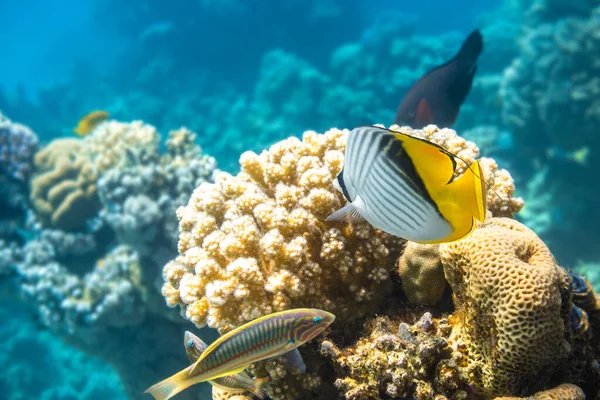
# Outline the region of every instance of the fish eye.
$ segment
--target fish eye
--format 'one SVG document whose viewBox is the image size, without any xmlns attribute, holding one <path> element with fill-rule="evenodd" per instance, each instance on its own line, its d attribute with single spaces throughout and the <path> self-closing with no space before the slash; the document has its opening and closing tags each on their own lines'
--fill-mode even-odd
<svg viewBox="0 0 600 400">
<path fill-rule="evenodd" d="M 187 343 L 188 347 L 192 347 L 191 348 L 195 347 L 195 345 L 193 341 L 193 340 L 190 339 Z"/>
<path fill-rule="evenodd" d="M 319 324 L 322 321 L 322 317 L 318 316 L 314 318 L 313 323 L 315 325 Z"/>
</svg>

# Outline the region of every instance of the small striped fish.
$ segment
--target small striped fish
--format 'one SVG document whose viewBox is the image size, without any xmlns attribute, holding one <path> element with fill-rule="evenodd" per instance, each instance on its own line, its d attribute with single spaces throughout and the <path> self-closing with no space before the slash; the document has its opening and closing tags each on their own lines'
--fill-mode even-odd
<svg viewBox="0 0 600 400">
<path fill-rule="evenodd" d="M 252 321 L 222 336 L 204 350 L 195 363 L 185 369 L 147 389 L 145 393 L 149 393 L 159 400 L 167 400 L 188 387 L 198 383 L 236 374 L 242 371 L 252 363 L 263 360 L 280 356 L 302 345 L 323 332 L 335 319 L 334 315 L 326 311 L 315 309 L 294 309 L 268 315 Z"/>
<path fill-rule="evenodd" d="M 270 380 L 270 377 L 253 379 L 244 371 L 234 374 L 209 381 L 208 382 L 212 385 L 223 389 L 230 393 L 235 393 L 250 392 L 260 399 L 266 398 L 266 392 L 261 387 Z M 195 335 L 186 330 L 184 338 L 186 352 L 190 362 L 195 363 L 202 353 L 208 346 L 205 342 Z"/>
<path fill-rule="evenodd" d="M 478 160 L 461 176 L 452 181 L 456 165 L 454 156 L 443 148 L 428 141 L 374 126 L 354 128 L 348 136 L 345 153 L 344 167 L 333 183 L 350 203 L 327 217 L 326 221 L 340 220 L 349 215 L 354 219 L 364 218 L 373 226 L 386 232 L 418 243 L 442 243 L 459 239 L 469 234 L 475 227 L 475 219 L 483 221 L 486 213 L 486 190 Z"/>
</svg>

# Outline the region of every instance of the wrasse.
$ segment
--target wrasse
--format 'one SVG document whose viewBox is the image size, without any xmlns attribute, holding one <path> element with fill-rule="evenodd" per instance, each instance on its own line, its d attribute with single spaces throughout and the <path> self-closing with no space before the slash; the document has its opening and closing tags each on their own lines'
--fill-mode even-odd
<svg viewBox="0 0 600 400">
<path fill-rule="evenodd" d="M 408 125 L 414 128 L 421 128 L 430 124 L 435 124 L 441 127 L 449 127 L 454 123 L 458 115 L 460 107 L 470 91 L 477 68 L 477 60 L 483 49 L 483 38 L 479 31 L 475 30 L 467 38 L 456 55 L 452 59 L 430 71 L 418 80 L 409 90 L 402 101 L 397 111 L 395 123 L 399 125 Z"/>
<path fill-rule="evenodd" d="M 230 393 L 241 393 L 247 391 L 262 399 L 266 398 L 266 394 L 262 386 L 271 379 L 270 377 L 257 379 L 252 379 L 244 370 L 234 375 L 227 376 L 210 381 L 207 381 L 212 385 L 224 389 Z M 198 337 L 190 332 L 186 331 L 184 337 L 186 353 L 191 363 L 195 363 L 202 353 L 208 346 L 207 344 Z"/>
<path fill-rule="evenodd" d="M 77 127 L 74 128 L 73 131 L 80 136 L 85 136 L 92 132 L 99 124 L 107 120 L 109 116 L 107 112 L 99 110 L 89 113 L 81 119 L 78 123 Z"/>
<path fill-rule="evenodd" d="M 479 162 L 474 162 L 459 178 L 453 179 L 456 166 L 455 156 L 434 143 L 380 127 L 368 126 L 354 129 L 347 138 L 343 168 L 333 183 L 350 203 L 327 217 L 326 221 L 340 220 L 348 216 L 357 219 L 363 218 L 376 228 L 396 236 L 420 243 L 441 243 L 457 240 L 471 233 L 475 227 L 475 220 L 484 221 L 486 212 L 486 188 Z"/>
<path fill-rule="evenodd" d="M 149 393 L 159 400 L 166 400 L 192 385 L 239 373 L 255 362 L 283 355 L 311 340 L 325 330 L 335 319 L 334 315 L 326 311 L 315 309 L 293 309 L 272 314 L 256 319 L 233 330 L 222 336 L 205 349 L 194 364 L 147 389 L 145 393 Z"/>
</svg>

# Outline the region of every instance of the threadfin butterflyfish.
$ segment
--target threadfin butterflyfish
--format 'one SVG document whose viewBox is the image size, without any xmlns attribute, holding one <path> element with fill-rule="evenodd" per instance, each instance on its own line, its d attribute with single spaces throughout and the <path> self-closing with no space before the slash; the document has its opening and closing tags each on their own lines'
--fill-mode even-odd
<svg viewBox="0 0 600 400">
<path fill-rule="evenodd" d="M 464 237 L 475 229 L 475 220 L 484 221 L 486 212 L 486 188 L 479 162 L 475 161 L 463 174 L 453 179 L 456 166 L 455 157 L 445 149 L 429 141 L 375 126 L 357 127 L 348 135 L 343 168 L 333 183 L 350 203 L 329 216 L 326 221 L 341 220 L 348 216 L 354 219 L 365 219 L 376 228 L 396 236 L 420 243 L 440 243 L 453 241 Z"/>
<path fill-rule="evenodd" d="M 452 59 L 430 71 L 418 80 L 409 90 L 403 99 L 397 111 L 395 123 L 399 125 L 408 125 L 416 129 L 421 128 L 429 124 L 435 124 L 441 127 L 449 127 L 455 122 L 462 104 L 470 91 L 477 68 L 477 60 L 483 49 L 483 38 L 479 31 L 475 30 L 466 39 L 458 52 Z"/>
<path fill-rule="evenodd" d="M 96 110 L 85 115 L 78 123 L 77 127 L 74 128 L 73 131 L 80 136 L 85 136 L 92 132 L 97 126 L 108 119 L 109 115 L 107 112 L 100 110 Z"/>
<path fill-rule="evenodd" d="M 195 363 L 166 379 L 147 389 L 144 393 L 149 393 L 157 400 L 167 400 L 189 387 L 195 384 L 206 381 L 213 381 L 219 378 L 237 374 L 245 369 L 254 362 L 282 356 L 312 339 L 324 331 L 335 319 L 335 315 L 323 310 L 315 309 L 292 309 L 271 314 L 261 317 L 245 324 L 221 336 L 201 353 Z"/>
<path fill-rule="evenodd" d="M 247 391 L 253 394 L 260 399 L 264 399 L 267 395 L 263 388 L 266 383 L 270 381 L 270 377 L 253 379 L 244 371 L 236 374 L 219 378 L 207 382 L 214 386 L 225 390 L 230 393 L 242 393 Z M 186 330 L 184 337 L 184 343 L 187 355 L 191 363 L 195 363 L 202 353 L 208 346 L 205 342 L 195 335 Z"/>
</svg>

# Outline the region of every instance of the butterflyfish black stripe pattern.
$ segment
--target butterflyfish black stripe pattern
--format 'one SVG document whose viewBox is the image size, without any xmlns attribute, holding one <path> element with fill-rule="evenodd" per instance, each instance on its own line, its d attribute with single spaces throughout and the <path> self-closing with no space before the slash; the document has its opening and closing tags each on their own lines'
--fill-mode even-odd
<svg viewBox="0 0 600 400">
<path fill-rule="evenodd" d="M 392 184 L 386 181 L 387 177 L 383 176 L 382 180 L 386 183 L 382 184 L 375 184 L 375 182 L 368 187 L 375 191 L 381 196 L 381 199 L 389 200 L 384 202 L 391 204 L 392 208 L 396 208 L 401 210 L 408 220 L 412 221 L 411 227 L 421 224 L 425 221 L 426 212 L 422 211 L 418 212 L 406 201 L 411 199 L 410 195 L 406 196 L 398 196 L 392 191 L 388 189 Z M 398 208 L 397 204 L 403 206 Z"/>
<path fill-rule="evenodd" d="M 394 164 L 398 170 L 403 172 L 411 186 L 414 186 L 414 190 L 424 198 L 430 199 L 429 194 L 421 178 L 417 172 L 413 162 L 410 156 L 406 151 L 401 140 L 397 138 L 391 133 L 383 131 L 385 132 L 385 136 L 389 142 L 389 146 L 386 150 L 385 154 L 390 163 Z"/>
<path fill-rule="evenodd" d="M 390 207 L 390 203 L 386 201 L 377 201 L 372 198 L 370 194 L 366 195 L 370 206 L 376 212 L 377 219 L 391 229 L 396 228 L 406 229 L 408 227 L 414 230 L 415 225 L 408 222 L 408 220 L 402 217 L 408 217 L 408 215 L 403 213 L 402 215 L 398 214 L 394 207 Z M 368 185 L 369 190 L 374 194 L 376 198 L 380 200 L 384 198 L 385 195 L 381 192 L 381 188 L 374 185 Z M 385 213 L 381 210 L 385 208 Z M 416 221 L 412 220 L 415 224 Z"/>
<path fill-rule="evenodd" d="M 402 196 L 398 196 L 409 202 L 411 207 L 410 207 L 413 212 L 421 215 L 430 212 L 428 205 L 433 206 L 433 200 L 429 197 L 423 198 L 420 193 L 414 190 L 414 186 L 409 186 L 409 183 L 404 179 L 402 175 L 399 176 L 392 173 L 392 171 L 386 170 L 385 167 L 381 170 L 385 172 L 381 175 L 388 185 L 402 193 Z M 393 168 L 390 165 L 385 165 L 389 168 Z M 383 162 L 387 164 L 387 160 Z"/>
</svg>

